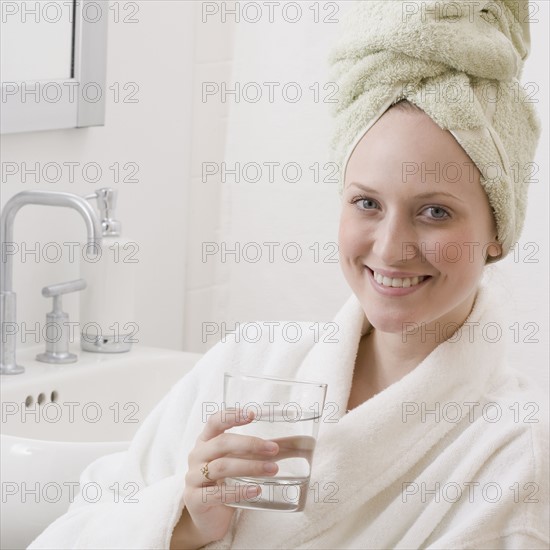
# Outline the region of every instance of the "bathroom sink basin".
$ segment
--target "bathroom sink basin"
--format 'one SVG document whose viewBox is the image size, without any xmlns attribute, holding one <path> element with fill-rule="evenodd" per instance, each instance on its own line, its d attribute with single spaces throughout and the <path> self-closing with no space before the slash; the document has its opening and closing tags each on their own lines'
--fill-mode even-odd
<svg viewBox="0 0 550 550">
<path fill-rule="evenodd" d="M 96 487 L 79 488 L 78 481 L 82 470 L 99 456 L 125 450 L 136 431 L 148 414 L 177 381 L 189 371 L 202 355 L 193 353 L 136 346 L 131 352 L 119 354 L 96 354 L 73 349 L 80 357 L 77 363 L 57 366 L 38 362 L 34 359 L 41 347 L 18 350 L 18 363 L 25 366 L 25 374 L 1 376 L 0 400 L 2 413 L 1 450 L 2 511 L 0 522 L 0 549 L 24 548 L 50 523 L 65 512 L 79 490 L 86 490 L 90 501 L 97 497 Z"/>
</svg>

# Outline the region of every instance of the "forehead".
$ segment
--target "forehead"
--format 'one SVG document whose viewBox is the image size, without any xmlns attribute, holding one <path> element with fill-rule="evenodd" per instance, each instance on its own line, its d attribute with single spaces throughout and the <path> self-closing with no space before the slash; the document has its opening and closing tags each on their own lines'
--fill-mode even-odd
<svg viewBox="0 0 550 550">
<path fill-rule="evenodd" d="M 393 181 L 429 185 L 470 184 L 478 190 L 480 185 L 480 171 L 450 132 L 441 128 L 427 115 L 421 111 L 404 111 L 400 109 L 390 109 L 377 121 L 361 139 L 351 155 L 347 164 L 345 176 L 346 186 L 351 181 L 369 183 Z"/>
</svg>

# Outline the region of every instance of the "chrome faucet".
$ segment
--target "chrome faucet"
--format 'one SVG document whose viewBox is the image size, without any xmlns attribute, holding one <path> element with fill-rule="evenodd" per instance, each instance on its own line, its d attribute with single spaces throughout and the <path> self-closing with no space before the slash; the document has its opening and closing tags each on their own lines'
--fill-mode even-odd
<svg viewBox="0 0 550 550">
<path fill-rule="evenodd" d="M 0 264 L 0 315 L 1 331 L 0 374 L 19 374 L 24 372 L 24 368 L 16 364 L 16 340 L 17 330 L 12 330 L 16 325 L 16 294 L 13 290 L 13 255 L 7 251 L 7 247 L 13 243 L 13 230 L 14 218 L 21 207 L 31 204 L 53 206 L 70 207 L 78 211 L 82 216 L 86 225 L 88 236 L 88 245 L 100 246 L 102 241 L 102 230 L 100 221 L 92 207 L 86 199 L 74 194 L 62 192 L 38 191 L 23 191 L 13 196 L 6 204 L 0 216 L 0 253 L 2 257 Z"/>
</svg>

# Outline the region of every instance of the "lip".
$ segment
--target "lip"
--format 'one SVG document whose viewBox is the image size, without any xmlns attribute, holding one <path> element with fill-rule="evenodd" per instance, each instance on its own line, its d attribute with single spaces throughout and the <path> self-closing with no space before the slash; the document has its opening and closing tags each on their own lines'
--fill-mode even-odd
<svg viewBox="0 0 550 550">
<path fill-rule="evenodd" d="M 368 266 L 364 266 L 373 271 L 375 271 L 380 274 L 389 278 L 409 278 L 418 277 L 422 276 L 429 277 L 429 275 L 424 273 L 419 273 L 401 272 L 397 271 L 393 272 L 381 269 L 375 268 L 371 268 Z"/>
<path fill-rule="evenodd" d="M 388 287 L 380 284 L 375 280 L 373 272 L 369 267 L 365 266 L 370 281 L 376 291 L 385 296 L 403 296 L 411 294 L 421 289 L 431 280 L 432 276 L 425 275 L 426 279 L 414 286 L 406 288 L 400 287 Z M 384 275 L 384 273 L 377 270 L 378 273 Z M 402 277 L 406 277 L 411 275 L 408 275 Z M 412 276 L 418 276 L 417 274 Z"/>
</svg>

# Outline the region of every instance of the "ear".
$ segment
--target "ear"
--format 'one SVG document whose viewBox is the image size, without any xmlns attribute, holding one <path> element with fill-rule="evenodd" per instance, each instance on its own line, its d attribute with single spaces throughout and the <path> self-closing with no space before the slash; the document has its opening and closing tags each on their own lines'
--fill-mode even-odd
<svg viewBox="0 0 550 550">
<path fill-rule="evenodd" d="M 494 261 L 500 257 L 503 253 L 502 245 L 498 241 L 498 236 L 495 236 L 494 241 L 488 243 L 487 248 L 487 261 L 490 257 Z"/>
</svg>

